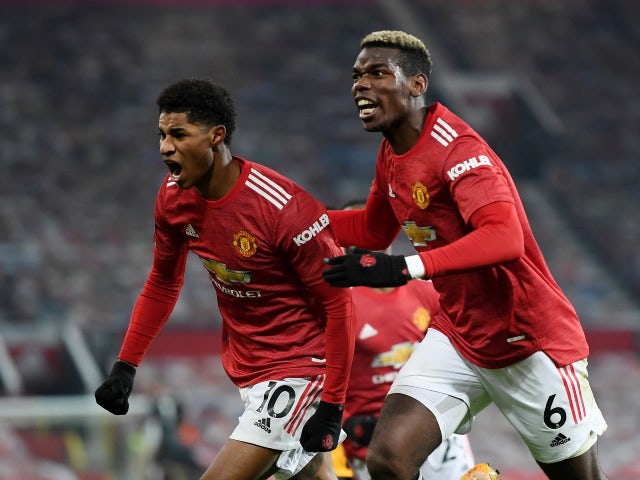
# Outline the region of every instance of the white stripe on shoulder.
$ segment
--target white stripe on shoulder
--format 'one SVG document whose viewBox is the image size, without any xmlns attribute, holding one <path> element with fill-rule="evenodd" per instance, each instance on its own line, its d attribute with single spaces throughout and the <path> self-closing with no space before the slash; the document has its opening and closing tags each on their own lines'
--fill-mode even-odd
<svg viewBox="0 0 640 480">
<path fill-rule="evenodd" d="M 447 123 L 440 117 L 438 117 L 431 132 L 431 136 L 435 139 L 441 144 L 445 147 L 449 145 L 454 139 L 458 137 L 458 133 Z"/>
<path fill-rule="evenodd" d="M 261 173 L 254 168 L 252 168 L 245 184 L 250 188 L 270 202 L 279 209 L 281 210 L 292 197 L 286 190 L 272 180 Z"/>
</svg>

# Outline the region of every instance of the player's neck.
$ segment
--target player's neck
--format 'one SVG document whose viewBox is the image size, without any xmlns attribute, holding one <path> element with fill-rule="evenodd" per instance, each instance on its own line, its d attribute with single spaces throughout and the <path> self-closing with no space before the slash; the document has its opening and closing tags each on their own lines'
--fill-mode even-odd
<svg viewBox="0 0 640 480">
<path fill-rule="evenodd" d="M 390 145 L 392 150 L 395 155 L 402 155 L 408 152 L 418 141 L 422 133 L 427 114 L 427 109 L 417 109 L 409 112 L 403 120 L 392 128 L 382 133 Z"/>
<path fill-rule="evenodd" d="M 205 189 L 198 189 L 198 192 L 204 197 L 210 199 L 218 199 L 223 197 L 232 190 L 240 175 L 241 171 L 241 166 L 239 161 L 233 158 L 229 150 L 226 148 L 221 151 L 215 153 L 214 163 L 210 171 L 210 175 Z"/>
</svg>

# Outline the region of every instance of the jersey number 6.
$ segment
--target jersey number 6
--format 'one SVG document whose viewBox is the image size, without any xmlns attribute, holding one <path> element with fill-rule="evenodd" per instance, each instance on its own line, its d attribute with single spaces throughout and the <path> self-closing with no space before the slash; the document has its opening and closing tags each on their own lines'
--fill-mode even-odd
<svg viewBox="0 0 640 480">
<path fill-rule="evenodd" d="M 555 399 L 556 395 L 554 394 L 548 398 L 545 409 L 544 414 L 544 422 L 546 426 L 552 429 L 557 429 L 564 425 L 566 421 L 567 416 L 566 412 L 563 408 L 559 407 L 552 407 L 552 404 Z M 557 416 L 561 417 L 558 420 Z"/>
</svg>

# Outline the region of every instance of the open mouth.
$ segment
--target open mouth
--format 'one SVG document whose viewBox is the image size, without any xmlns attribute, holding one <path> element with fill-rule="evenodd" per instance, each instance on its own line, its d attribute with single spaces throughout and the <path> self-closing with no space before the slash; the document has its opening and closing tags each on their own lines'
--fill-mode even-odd
<svg viewBox="0 0 640 480">
<path fill-rule="evenodd" d="M 182 173 L 182 169 L 181 165 L 176 162 L 169 160 L 165 160 L 165 164 L 166 164 L 171 174 L 174 179 L 178 179 L 181 173 Z"/>
<path fill-rule="evenodd" d="M 367 99 L 357 99 L 357 105 L 358 109 L 360 118 L 368 117 L 368 116 L 372 115 L 378 106 L 378 104 L 371 100 Z"/>
</svg>

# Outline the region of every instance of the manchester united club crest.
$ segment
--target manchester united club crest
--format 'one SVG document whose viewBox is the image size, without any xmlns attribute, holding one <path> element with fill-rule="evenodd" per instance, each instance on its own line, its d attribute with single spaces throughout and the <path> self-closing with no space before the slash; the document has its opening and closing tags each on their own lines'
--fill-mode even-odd
<svg viewBox="0 0 640 480">
<path fill-rule="evenodd" d="M 240 254 L 245 257 L 250 257 L 256 253 L 257 247 L 256 238 L 248 232 L 243 230 L 236 232 L 233 236 L 233 244 L 236 250 Z"/>
<path fill-rule="evenodd" d="M 429 310 L 423 307 L 418 307 L 413 314 L 413 322 L 417 329 L 425 333 L 431 321 L 431 316 Z"/>
<path fill-rule="evenodd" d="M 419 181 L 417 181 L 412 188 L 412 197 L 417 206 L 421 209 L 426 209 L 430 201 L 430 197 L 428 192 L 426 186 Z"/>
</svg>

